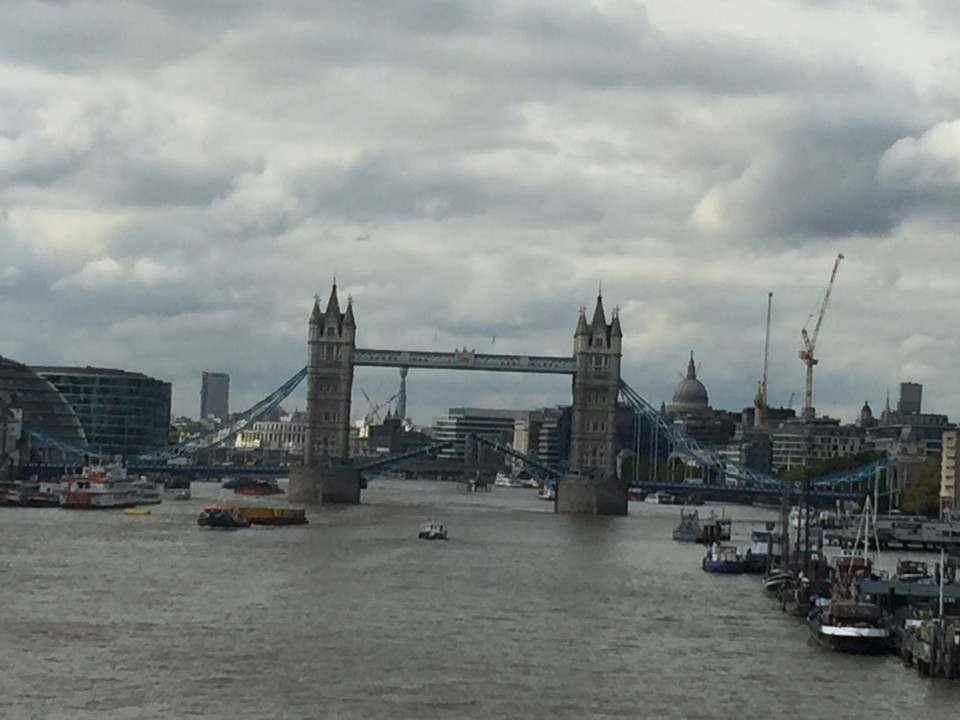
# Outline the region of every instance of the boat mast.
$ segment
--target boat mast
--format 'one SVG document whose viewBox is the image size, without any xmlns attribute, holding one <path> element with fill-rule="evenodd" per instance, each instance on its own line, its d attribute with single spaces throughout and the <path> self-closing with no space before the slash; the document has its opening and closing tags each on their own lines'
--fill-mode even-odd
<svg viewBox="0 0 960 720">
<path fill-rule="evenodd" d="M 938 617 L 942 619 L 944 612 L 944 594 L 945 556 L 944 547 L 941 545 L 941 552 L 939 570 L 939 589 L 938 598 L 939 602 L 938 607 Z"/>
</svg>

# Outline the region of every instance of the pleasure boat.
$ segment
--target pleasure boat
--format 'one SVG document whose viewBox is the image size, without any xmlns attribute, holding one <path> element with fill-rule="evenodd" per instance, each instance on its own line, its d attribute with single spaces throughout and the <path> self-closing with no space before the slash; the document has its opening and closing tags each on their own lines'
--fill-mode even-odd
<svg viewBox="0 0 960 720">
<path fill-rule="evenodd" d="M 813 610 L 809 615 L 808 622 L 811 634 L 818 644 L 830 650 L 859 654 L 886 654 L 890 647 L 890 631 L 878 606 L 874 604 L 854 600 L 834 599 L 826 604 Z"/>
<path fill-rule="evenodd" d="M 432 540 L 447 540 L 447 531 L 443 525 L 433 520 L 429 520 L 420 526 L 418 536 L 419 539 Z"/>
<path fill-rule="evenodd" d="M 160 504 L 162 501 L 160 486 L 144 477 L 139 477 L 132 481 L 133 486 L 140 494 L 139 504 L 145 505 Z"/>
<path fill-rule="evenodd" d="M 100 509 L 133 507 L 142 503 L 142 492 L 127 475 L 127 470 L 117 457 L 113 463 L 84 466 L 80 475 L 62 477 L 61 484 L 60 505 L 65 508 L 78 509 Z"/>
</svg>

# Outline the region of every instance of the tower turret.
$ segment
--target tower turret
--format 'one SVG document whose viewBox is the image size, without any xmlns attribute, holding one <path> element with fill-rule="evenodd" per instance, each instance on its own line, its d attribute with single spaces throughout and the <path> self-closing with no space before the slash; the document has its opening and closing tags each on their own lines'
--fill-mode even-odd
<svg viewBox="0 0 960 720">
<path fill-rule="evenodd" d="M 572 468 L 599 480 L 616 481 L 616 411 L 620 388 L 621 341 L 622 335 L 617 317 L 613 317 L 613 324 L 607 325 L 602 300 L 602 295 L 598 294 L 592 321 L 587 327 L 583 308 L 578 319 L 574 351 L 577 367 L 573 390 L 572 442 L 570 462 Z"/>
</svg>

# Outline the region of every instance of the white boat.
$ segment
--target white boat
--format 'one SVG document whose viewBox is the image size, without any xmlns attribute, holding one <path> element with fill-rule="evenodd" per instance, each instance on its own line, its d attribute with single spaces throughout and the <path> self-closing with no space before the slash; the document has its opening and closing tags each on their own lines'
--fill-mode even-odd
<svg viewBox="0 0 960 720">
<path fill-rule="evenodd" d="M 420 526 L 418 537 L 419 539 L 434 540 L 447 540 L 447 531 L 443 525 L 433 520 L 429 520 Z"/>
<path fill-rule="evenodd" d="M 873 603 L 835 599 L 810 613 L 808 622 L 812 636 L 821 646 L 835 651 L 862 654 L 885 654 L 889 649 L 890 632 L 885 622 L 879 607 Z"/>
<path fill-rule="evenodd" d="M 60 505 L 65 508 L 86 509 L 100 509 L 132 507 L 143 503 L 142 492 L 128 476 L 126 469 L 118 458 L 113 463 L 92 465 L 83 467 L 81 474 L 74 476 L 64 476 L 61 481 Z"/>
<path fill-rule="evenodd" d="M 649 495 L 645 498 L 645 502 L 656 504 L 677 504 L 677 498 L 673 495 L 669 493 L 661 491 Z"/>
<path fill-rule="evenodd" d="M 182 487 L 178 488 L 164 488 L 164 496 L 169 499 L 174 500 L 190 500 L 192 496 L 190 487 Z"/>
<path fill-rule="evenodd" d="M 144 477 L 140 477 L 131 482 L 140 494 L 140 499 L 139 504 L 149 505 L 154 504 L 160 504 L 162 501 L 161 490 L 160 486 Z"/>
<path fill-rule="evenodd" d="M 542 500 L 552 501 L 556 499 L 556 487 L 549 485 L 543 485 L 538 493 L 538 498 Z"/>
<path fill-rule="evenodd" d="M 510 475 L 500 470 L 497 474 L 494 481 L 494 486 L 505 487 L 509 487 L 513 488 L 517 487 L 521 487 L 521 483 L 517 481 Z"/>
</svg>

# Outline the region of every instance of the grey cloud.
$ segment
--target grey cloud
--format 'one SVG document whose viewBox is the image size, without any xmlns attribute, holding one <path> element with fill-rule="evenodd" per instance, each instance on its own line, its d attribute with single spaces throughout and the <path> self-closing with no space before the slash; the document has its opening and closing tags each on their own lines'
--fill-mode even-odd
<svg viewBox="0 0 960 720">
<path fill-rule="evenodd" d="M 782 237 L 792 244 L 811 238 L 832 238 L 856 235 L 882 235 L 888 233 L 902 221 L 908 208 L 906 199 L 881 184 L 877 177 L 877 168 L 886 150 L 911 130 L 912 126 L 906 119 L 858 112 L 831 113 L 822 112 L 801 114 L 771 135 L 769 149 L 758 157 L 739 177 L 714 189 L 697 210 L 697 219 L 703 229 L 768 239 Z"/>
</svg>

